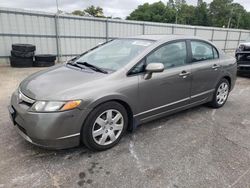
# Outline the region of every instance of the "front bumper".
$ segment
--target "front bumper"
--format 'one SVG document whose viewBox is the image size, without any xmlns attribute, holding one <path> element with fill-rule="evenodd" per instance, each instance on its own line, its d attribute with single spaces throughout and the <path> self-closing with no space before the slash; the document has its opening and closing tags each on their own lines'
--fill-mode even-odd
<svg viewBox="0 0 250 188">
<path fill-rule="evenodd" d="M 14 125 L 18 132 L 24 139 L 33 144 L 43 147 L 53 149 L 62 149 L 74 147 L 80 145 L 80 134 L 82 125 L 84 121 L 85 115 L 84 110 L 76 109 L 62 112 L 40 113 L 27 111 L 31 107 L 24 103 L 20 103 L 18 99 L 18 95 L 17 91 L 12 94 L 11 100 L 11 104 L 9 108 L 10 115 Z"/>
<path fill-rule="evenodd" d="M 238 61 L 237 64 L 237 71 L 240 73 L 250 73 L 250 60 L 248 61 Z"/>
<path fill-rule="evenodd" d="M 238 73 L 250 73 L 250 51 L 239 51 L 241 52 L 236 52 L 237 66 Z"/>
</svg>

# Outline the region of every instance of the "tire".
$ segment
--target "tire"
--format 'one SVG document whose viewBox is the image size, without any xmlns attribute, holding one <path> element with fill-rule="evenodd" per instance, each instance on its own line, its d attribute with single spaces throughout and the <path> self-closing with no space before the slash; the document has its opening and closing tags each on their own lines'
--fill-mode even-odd
<svg viewBox="0 0 250 188">
<path fill-rule="evenodd" d="M 22 52 L 14 50 L 11 50 L 11 56 L 16 57 L 29 58 L 33 57 L 32 58 L 34 57 L 34 52 Z"/>
<path fill-rule="evenodd" d="M 128 126 L 128 117 L 126 109 L 119 103 L 115 102 L 108 102 L 103 104 L 102 104 L 95 108 L 89 115 L 86 119 L 81 132 L 81 138 L 84 144 L 90 149 L 94 151 L 99 151 L 106 150 L 116 145 L 120 140 Z M 120 120 L 119 118 L 116 124 L 113 118 L 109 124 L 107 119 L 105 119 L 108 115 L 108 113 L 113 115 L 115 116 L 111 118 L 118 117 L 117 115 L 120 114 Z M 94 130 L 100 130 L 101 135 L 94 136 Z M 101 127 L 99 123 L 96 123 L 97 119 L 99 119 L 100 117 L 102 121 L 98 121 L 103 123 Z M 108 135 L 113 135 L 114 140 L 112 142 L 111 136 Z M 112 113 L 108 112 L 112 111 Z"/>
<path fill-rule="evenodd" d="M 10 63 L 12 67 L 32 67 L 33 65 L 33 58 L 26 58 L 10 57 Z"/>
<path fill-rule="evenodd" d="M 210 106 L 214 108 L 219 108 L 223 106 L 226 102 L 230 91 L 230 85 L 227 79 L 223 78 L 224 79 L 221 79 L 219 83 L 218 83 L 215 91 L 213 97 L 212 101 L 209 103 L 209 107 Z M 218 96 L 219 94 L 220 91 L 221 93 L 220 97 Z"/>
<path fill-rule="evenodd" d="M 52 62 L 56 60 L 56 55 L 48 54 L 38 54 L 40 55 L 35 55 L 35 61 Z"/>
<path fill-rule="evenodd" d="M 31 44 L 12 44 L 12 50 L 18 51 L 21 52 L 34 52 L 36 50 L 36 46 Z"/>
<path fill-rule="evenodd" d="M 55 64 L 54 60 L 53 62 L 39 61 L 35 61 L 33 64 L 34 67 L 49 67 L 55 65 Z"/>
</svg>

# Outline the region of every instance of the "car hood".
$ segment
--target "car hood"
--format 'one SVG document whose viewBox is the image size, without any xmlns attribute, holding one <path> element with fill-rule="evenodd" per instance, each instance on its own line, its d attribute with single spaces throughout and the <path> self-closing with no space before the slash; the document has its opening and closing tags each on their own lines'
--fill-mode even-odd
<svg viewBox="0 0 250 188">
<path fill-rule="evenodd" d="M 20 88 L 21 92 L 25 95 L 33 99 L 38 100 L 67 100 L 67 99 L 71 100 L 75 97 L 78 97 L 74 91 L 77 89 L 87 89 L 91 86 L 96 86 L 95 81 L 102 79 L 108 75 L 102 73 L 91 71 L 93 70 L 85 71 L 77 70 L 73 68 L 70 68 L 65 65 L 60 65 L 55 67 L 42 71 L 36 73 L 28 77 L 20 83 Z"/>
</svg>

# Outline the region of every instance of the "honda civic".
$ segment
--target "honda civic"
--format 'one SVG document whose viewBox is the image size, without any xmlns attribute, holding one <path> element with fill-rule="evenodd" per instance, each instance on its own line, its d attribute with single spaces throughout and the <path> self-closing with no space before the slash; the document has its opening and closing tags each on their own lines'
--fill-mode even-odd
<svg viewBox="0 0 250 188">
<path fill-rule="evenodd" d="M 12 96 L 9 111 L 16 129 L 22 137 L 33 144 L 47 148 L 60 149 L 78 146 L 82 144 L 95 151 L 105 150 L 112 147 L 118 143 L 126 131 L 133 130 L 140 124 L 183 110 L 206 103 L 215 108 L 221 108 L 226 102 L 229 94 L 235 84 L 237 68 L 236 59 L 227 55 L 210 42 L 197 37 L 176 35 L 143 35 L 111 40 L 97 46 L 63 64 L 59 64 L 51 68 L 36 73 L 23 80 Z"/>
</svg>

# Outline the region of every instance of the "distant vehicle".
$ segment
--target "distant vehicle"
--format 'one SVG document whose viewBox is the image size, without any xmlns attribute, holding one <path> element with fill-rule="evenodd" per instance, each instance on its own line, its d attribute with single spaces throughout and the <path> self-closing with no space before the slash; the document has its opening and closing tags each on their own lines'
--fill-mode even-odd
<svg viewBox="0 0 250 188">
<path fill-rule="evenodd" d="M 92 150 L 104 150 L 112 147 L 117 144 L 126 130 L 131 130 L 139 124 L 199 105 L 208 103 L 215 108 L 222 107 L 227 100 L 229 93 L 235 85 L 237 67 L 235 59 L 225 54 L 208 41 L 196 37 L 175 35 L 144 35 L 127 38 L 116 39 L 100 45 L 65 64 L 56 66 L 34 74 L 22 81 L 18 89 L 13 93 L 9 110 L 13 121 L 17 130 L 25 139 L 34 144 L 45 147 L 59 149 L 77 146 L 83 143 Z"/>
<path fill-rule="evenodd" d="M 241 43 L 240 44 L 238 48 L 236 49 L 235 56 L 237 61 L 238 67 L 237 65 L 238 69 L 238 73 L 243 74 L 249 74 L 250 76 L 250 38 L 248 38 L 245 42 Z"/>
</svg>

